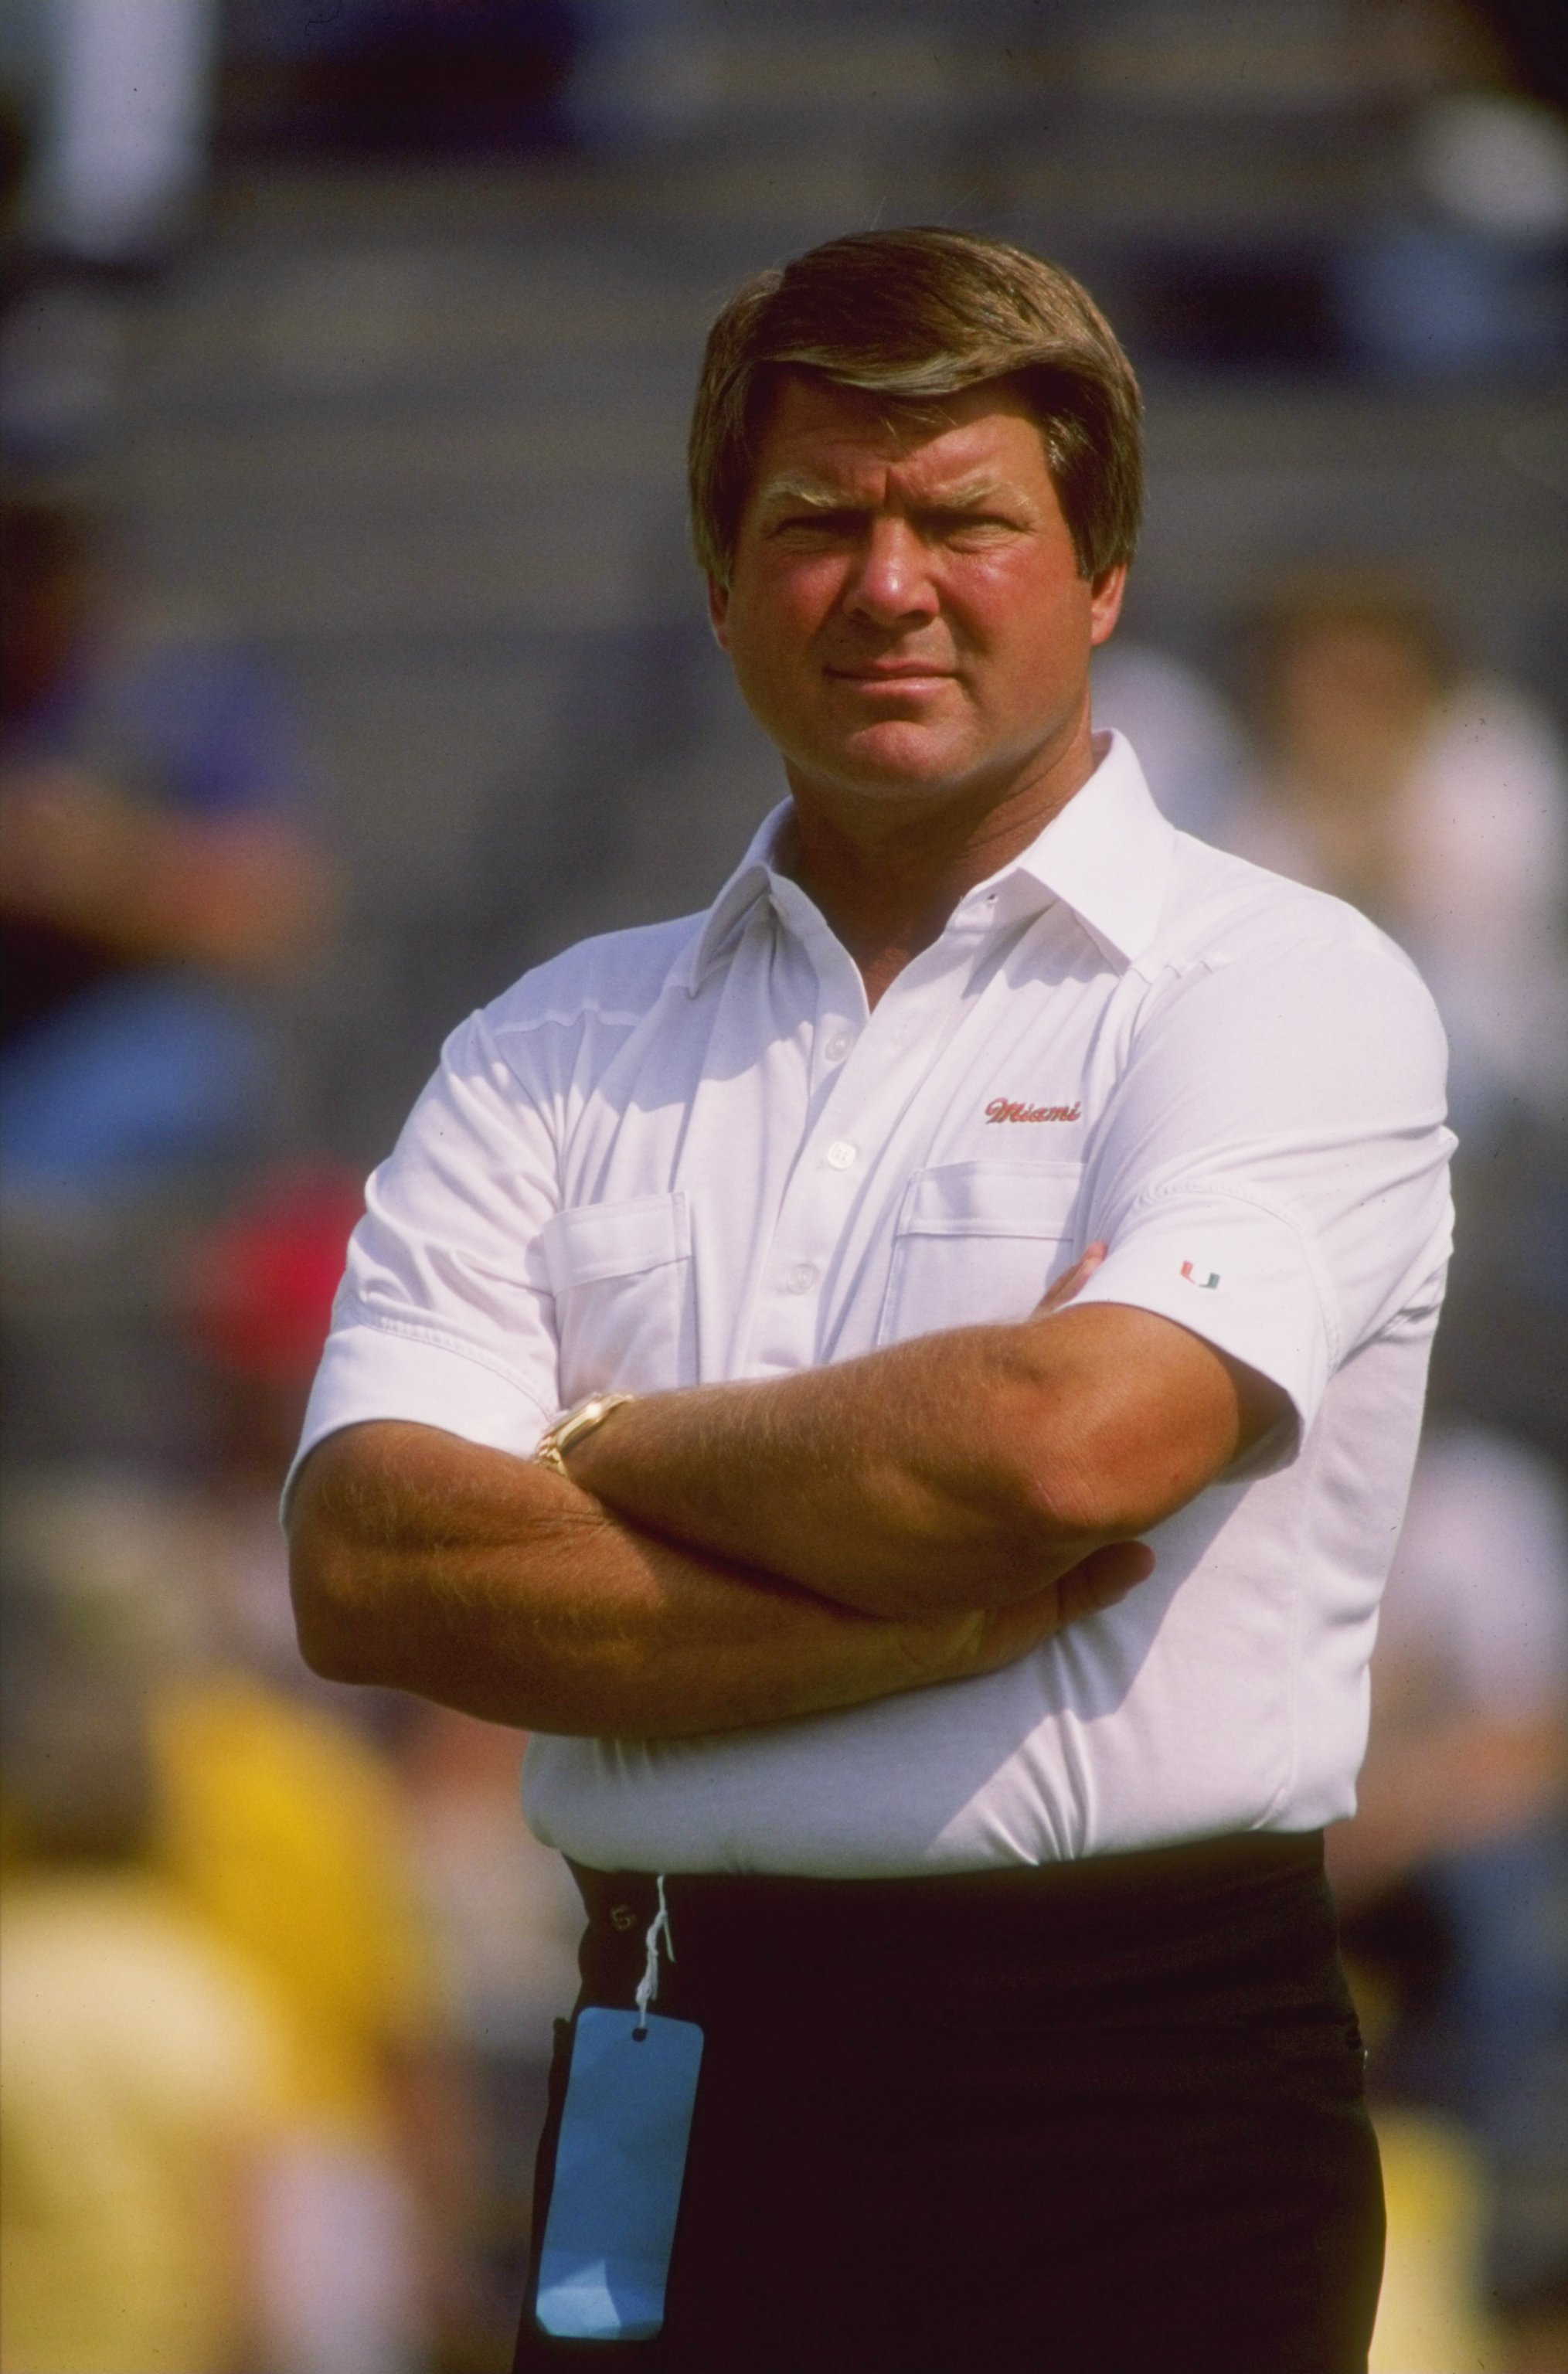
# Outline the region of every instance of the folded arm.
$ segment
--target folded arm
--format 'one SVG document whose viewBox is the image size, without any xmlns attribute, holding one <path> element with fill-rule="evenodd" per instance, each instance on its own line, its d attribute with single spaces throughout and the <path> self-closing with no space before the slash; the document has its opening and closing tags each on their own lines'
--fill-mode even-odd
<svg viewBox="0 0 1568 2374">
<path fill-rule="evenodd" d="M 1120 1596 L 1147 1569 L 1147 1559 L 1101 1560 L 992 1611 L 960 1604 L 934 1614 L 882 1619 L 852 1610 L 769 1573 L 657 1540 L 545 1468 L 422 1425 L 380 1422 L 344 1428 L 319 1445 L 302 1466 L 290 1508 L 291 1579 L 302 1651 L 313 1669 L 334 1679 L 407 1689 L 489 1720 L 567 1734 L 654 1737 L 748 1727 L 969 1677 L 1014 1661 L 1063 1625 Z"/>
<path fill-rule="evenodd" d="M 1289 1406 L 1280 1390 L 1171 1320 L 1114 1303 L 1062 1309 L 1103 1249 L 1096 1247 L 1028 1322 L 931 1334 L 843 1364 L 783 1378 L 649 1396 L 618 1411 L 571 1451 L 571 1474 L 599 1499 L 639 1526 L 704 1555 L 760 1566 L 796 1584 L 878 1616 L 930 1616 L 967 1607 L 1006 1607 L 1091 1558 L 1125 1573 L 1130 1541 L 1185 1504 L 1277 1424 Z"/>
</svg>

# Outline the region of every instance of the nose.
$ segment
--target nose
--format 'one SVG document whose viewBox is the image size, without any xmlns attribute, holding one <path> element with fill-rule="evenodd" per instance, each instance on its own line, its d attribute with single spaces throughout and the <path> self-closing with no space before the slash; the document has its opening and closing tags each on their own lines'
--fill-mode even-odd
<svg viewBox="0 0 1568 2374">
<path fill-rule="evenodd" d="M 845 593 L 845 605 L 851 615 L 881 628 L 903 625 L 934 617 L 939 607 L 923 544 L 907 521 L 894 517 L 877 517 L 870 520 L 866 539 Z"/>
</svg>

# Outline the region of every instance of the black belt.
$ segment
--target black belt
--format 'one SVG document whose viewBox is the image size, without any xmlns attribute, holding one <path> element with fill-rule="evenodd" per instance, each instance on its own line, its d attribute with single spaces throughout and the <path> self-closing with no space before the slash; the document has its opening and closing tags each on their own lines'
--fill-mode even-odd
<svg viewBox="0 0 1568 2374">
<path fill-rule="evenodd" d="M 910 1877 L 825 1878 L 779 1875 L 672 1874 L 665 1881 L 676 1959 L 661 1988 L 660 2008 L 699 2016 L 738 1990 L 786 2003 L 793 1990 L 821 1981 L 871 1997 L 890 1985 L 934 1984 L 959 2003 L 973 1985 L 977 2004 L 1008 1970 L 1062 1988 L 1123 1986 L 1133 1996 L 1189 1972 L 1264 1971 L 1279 1953 L 1279 1977 L 1299 1965 L 1304 1923 L 1333 1951 L 1333 1915 L 1323 1874 L 1322 1832 L 1246 1833 L 1043 1865 L 1014 1865 Z M 644 1935 L 658 1906 L 654 1875 L 571 1864 L 590 1919 L 581 1955 L 586 2001 L 627 2003 L 643 1969 Z"/>
</svg>

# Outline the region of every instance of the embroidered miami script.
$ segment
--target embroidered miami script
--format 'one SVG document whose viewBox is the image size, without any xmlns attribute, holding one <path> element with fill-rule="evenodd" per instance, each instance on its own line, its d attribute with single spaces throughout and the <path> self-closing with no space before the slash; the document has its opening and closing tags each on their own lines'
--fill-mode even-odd
<svg viewBox="0 0 1568 2374">
<path fill-rule="evenodd" d="M 1017 1122 L 1072 1122 L 1081 1117 L 1081 1104 L 1077 1102 L 1070 1105 L 1036 1106 L 998 1098 L 986 1106 L 985 1117 L 988 1123 Z"/>
</svg>

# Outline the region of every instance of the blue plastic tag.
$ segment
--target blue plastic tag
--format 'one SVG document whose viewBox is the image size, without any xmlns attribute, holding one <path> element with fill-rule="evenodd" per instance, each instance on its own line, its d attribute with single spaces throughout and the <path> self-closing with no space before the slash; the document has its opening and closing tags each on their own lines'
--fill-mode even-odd
<svg viewBox="0 0 1568 2374">
<path fill-rule="evenodd" d="M 555 2173 L 542 2248 L 535 2315 L 543 2331 L 559 2337 L 629 2341 L 652 2337 L 660 2331 L 703 2040 L 701 2028 L 692 2023 L 593 2005 L 579 2011 L 555 2162 Z"/>
</svg>

